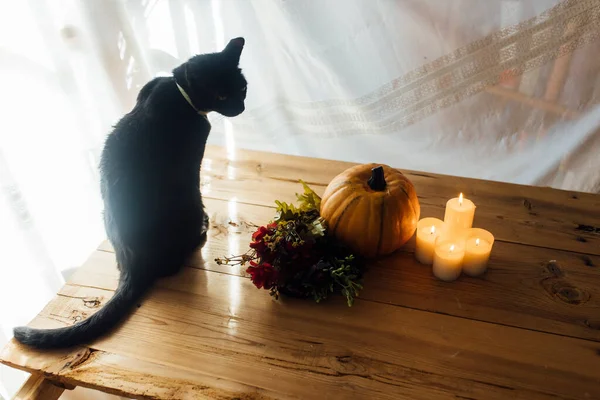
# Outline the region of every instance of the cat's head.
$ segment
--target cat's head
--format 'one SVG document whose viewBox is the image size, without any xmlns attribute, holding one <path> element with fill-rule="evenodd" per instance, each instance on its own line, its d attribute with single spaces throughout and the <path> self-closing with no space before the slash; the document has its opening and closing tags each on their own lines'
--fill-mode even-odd
<svg viewBox="0 0 600 400">
<path fill-rule="evenodd" d="M 244 102 L 246 97 L 247 83 L 239 67 L 239 61 L 245 42 L 242 37 L 231 40 L 221 52 L 197 55 L 173 70 L 173 75 L 179 85 L 183 87 L 198 110 L 205 111 L 214 111 L 228 117 L 236 116 L 242 113 L 245 108 Z"/>
</svg>

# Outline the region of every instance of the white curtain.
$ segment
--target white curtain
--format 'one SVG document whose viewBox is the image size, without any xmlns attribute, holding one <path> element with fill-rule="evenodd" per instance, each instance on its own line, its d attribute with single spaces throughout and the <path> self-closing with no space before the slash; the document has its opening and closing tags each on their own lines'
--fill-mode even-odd
<svg viewBox="0 0 600 400">
<path fill-rule="evenodd" d="M 210 143 L 226 145 L 228 153 L 245 148 L 360 162 L 378 161 L 403 168 L 583 191 L 600 191 L 600 109 L 596 106 L 600 95 L 597 33 L 599 1 L 511 0 L 11 0 L 0 1 L 0 346 L 10 338 L 13 325 L 27 323 L 62 285 L 68 270 L 79 265 L 103 238 L 97 166 L 103 142 L 113 123 L 131 108 L 140 86 L 156 75 L 168 75 L 171 69 L 195 53 L 220 50 L 231 37 L 244 36 L 247 44 L 240 63 L 249 82 L 247 112 L 229 121 L 214 115 Z M 0 372 L 0 396 L 14 393 L 25 375 L 3 368 Z M 516 35 L 521 39 L 507 46 L 497 44 Z M 546 43 L 543 53 L 535 53 L 535 43 Z M 583 16 L 576 7 L 588 7 Z M 558 43 L 554 53 L 547 46 Z"/>
</svg>

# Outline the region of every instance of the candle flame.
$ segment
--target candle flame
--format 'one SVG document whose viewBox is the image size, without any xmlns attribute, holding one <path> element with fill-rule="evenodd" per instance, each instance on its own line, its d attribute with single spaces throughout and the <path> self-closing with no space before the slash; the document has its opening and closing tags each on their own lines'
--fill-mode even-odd
<svg viewBox="0 0 600 400">
<path fill-rule="evenodd" d="M 458 203 L 459 201 L 459 205 L 461 206 L 463 202 L 463 193 L 460 193 Z"/>
<path fill-rule="evenodd" d="M 479 246 L 480 242 L 480 240 L 478 237 L 475 242 L 476 246 Z"/>
<path fill-rule="evenodd" d="M 451 245 L 450 248 L 450 250 L 448 251 L 453 252 L 455 248 L 455 245 Z"/>
<path fill-rule="evenodd" d="M 435 226 L 432 226 L 430 232 L 430 234 L 434 234 L 435 232 Z"/>
</svg>

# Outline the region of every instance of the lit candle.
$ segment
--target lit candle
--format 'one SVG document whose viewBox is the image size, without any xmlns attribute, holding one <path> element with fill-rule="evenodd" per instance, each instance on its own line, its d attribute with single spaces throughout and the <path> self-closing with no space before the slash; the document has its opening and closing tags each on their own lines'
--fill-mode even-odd
<svg viewBox="0 0 600 400">
<path fill-rule="evenodd" d="M 472 201 L 463 197 L 462 192 L 459 197 L 448 200 L 445 211 L 444 222 L 446 223 L 446 227 L 450 230 L 467 229 L 472 227 L 473 220 L 476 207 Z"/>
<path fill-rule="evenodd" d="M 465 254 L 463 262 L 463 270 L 467 275 L 474 276 L 482 275 L 486 271 L 490 255 L 494 241 L 494 236 L 489 232 L 485 230 L 477 228 L 473 228 L 468 231 L 465 248 Z"/>
<path fill-rule="evenodd" d="M 444 281 L 452 281 L 458 278 L 461 273 L 463 260 L 465 252 L 464 243 L 460 238 L 453 239 L 449 236 L 441 234 L 436 240 L 432 270 L 435 277 Z"/>
<path fill-rule="evenodd" d="M 437 218 L 423 218 L 418 222 L 417 227 L 416 239 L 415 256 L 420 263 L 427 265 L 431 265 L 433 262 L 433 258 L 435 246 L 435 241 L 438 235 L 443 228 L 444 222 Z"/>
</svg>

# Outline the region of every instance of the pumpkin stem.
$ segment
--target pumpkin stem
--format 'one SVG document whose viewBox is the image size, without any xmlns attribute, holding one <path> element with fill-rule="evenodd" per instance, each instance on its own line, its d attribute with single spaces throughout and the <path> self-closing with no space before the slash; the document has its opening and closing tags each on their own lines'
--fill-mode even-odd
<svg viewBox="0 0 600 400">
<path fill-rule="evenodd" d="M 387 184 L 384 177 L 384 170 L 382 166 L 379 166 L 372 169 L 372 174 L 369 180 L 368 179 L 368 184 L 371 189 L 375 191 L 382 191 L 386 189 Z"/>
</svg>

